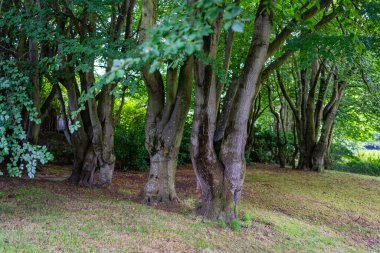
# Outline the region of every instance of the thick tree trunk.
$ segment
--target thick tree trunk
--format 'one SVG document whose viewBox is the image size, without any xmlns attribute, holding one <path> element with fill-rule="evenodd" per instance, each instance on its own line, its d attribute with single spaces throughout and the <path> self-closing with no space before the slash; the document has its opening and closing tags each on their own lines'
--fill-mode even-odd
<svg viewBox="0 0 380 253">
<path fill-rule="evenodd" d="M 97 158 L 92 147 L 91 147 L 87 149 L 87 150 L 80 173 L 80 175 L 78 185 L 81 186 L 91 187 L 93 185 L 94 181 L 94 176 L 97 160 Z"/>
<path fill-rule="evenodd" d="M 145 72 L 144 76 L 146 84 L 148 88 L 149 100 L 147 111 L 146 134 L 146 145 L 150 158 L 150 169 L 149 178 L 144 190 L 144 198 L 147 203 L 167 202 L 179 202 L 175 189 L 175 175 L 179 150 L 182 138 L 188 111 L 190 107 L 193 73 L 193 57 L 190 57 L 181 68 L 177 79 L 177 71 L 169 70 L 167 77 L 167 82 L 168 88 L 166 104 L 158 111 L 153 100 L 157 94 L 155 89 L 157 84 L 160 86 L 161 81 L 152 81 L 153 76 Z"/>
<path fill-rule="evenodd" d="M 226 197 L 227 217 L 232 218 L 236 218 L 236 208 L 239 203 L 246 169 L 246 162 L 244 156 L 247 134 L 247 125 L 253 99 L 256 97 L 258 91 L 259 79 L 260 74 L 266 59 L 267 52 L 269 44 L 269 39 L 271 34 L 273 13 L 266 11 L 264 1 L 260 3 L 255 21 L 253 38 L 249 54 L 246 62 L 241 84 L 238 89 L 230 116 L 224 136 L 219 156 L 225 168 L 225 177 Z"/>
<path fill-rule="evenodd" d="M 233 104 L 226 103 L 230 108 L 226 114 L 221 114 L 219 120 L 224 124 L 218 124 L 218 131 L 216 127 L 217 104 L 215 74 L 211 66 L 197 59 L 195 66 L 196 94 L 195 107 L 191 140 L 191 155 L 194 169 L 202 189 L 202 214 L 210 218 L 222 219 L 228 223 L 237 217 L 237 206 L 240 200 L 241 193 L 246 167 L 244 156 L 247 134 L 247 128 L 253 99 L 256 95 L 259 76 L 265 61 L 271 32 L 272 16 L 265 8 L 265 2 L 261 1 L 257 13 L 251 47 L 248 55 L 243 74 L 238 80 L 236 93 L 231 102 Z M 214 34 L 204 38 L 203 51 L 211 59 L 215 59 L 220 30 L 222 22 L 221 17 L 213 23 Z M 214 141 L 221 141 L 219 153 L 214 146 Z"/>
<path fill-rule="evenodd" d="M 190 107 L 192 88 L 192 84 L 194 73 L 194 60 L 191 55 L 180 68 L 172 68 L 168 67 L 166 75 L 166 83 L 159 70 L 157 70 L 153 73 L 149 73 L 149 66 L 144 66 L 143 71 L 143 76 L 148 92 L 148 103 L 146 116 L 145 133 L 145 145 L 148 151 L 150 158 L 150 172 L 148 180 L 143 192 L 146 203 L 169 202 L 179 202 L 175 189 L 175 174 L 179 149 L 188 112 Z M 155 24 L 155 0 L 142 0 L 142 9 L 141 32 L 139 37 L 141 44 L 148 35 L 144 32 Z"/>
<path fill-rule="evenodd" d="M 81 177 L 81 173 L 86 155 L 88 149 L 90 145 L 90 141 L 88 136 L 85 130 L 83 125 L 82 114 L 78 114 L 73 120 L 73 124 L 75 121 L 79 121 L 81 127 L 76 131 L 70 135 L 73 151 L 74 157 L 72 173 L 69 179 L 69 181 L 76 184 L 79 183 Z M 69 114 L 79 109 L 78 103 L 79 91 L 77 87 L 77 83 L 75 77 L 74 68 L 68 68 L 59 73 L 63 76 L 59 76 L 60 81 L 67 91 L 68 101 L 68 110 Z"/>
<path fill-rule="evenodd" d="M 157 152 L 157 153 L 150 157 L 150 170 L 148 182 L 146 184 L 144 190 L 144 198 L 147 203 L 151 203 L 166 202 L 166 203 L 179 201 L 176 193 L 175 186 L 175 175 L 177 163 L 177 154 L 168 154 L 162 149 Z"/>
<path fill-rule="evenodd" d="M 191 156 L 192 162 L 201 190 L 201 207 L 200 212 L 207 217 L 218 219 L 226 219 L 225 215 L 224 198 L 224 170 L 217 157 L 214 147 L 214 137 L 216 114 L 216 102 L 215 97 L 216 91 L 215 80 L 207 80 L 211 82 L 211 87 L 209 87 L 207 81 L 201 79 L 202 77 L 213 76 L 211 67 L 205 67 L 202 62 L 197 61 L 195 70 L 196 76 L 196 89 L 195 87 L 196 96 L 195 107 L 191 140 Z"/>
</svg>

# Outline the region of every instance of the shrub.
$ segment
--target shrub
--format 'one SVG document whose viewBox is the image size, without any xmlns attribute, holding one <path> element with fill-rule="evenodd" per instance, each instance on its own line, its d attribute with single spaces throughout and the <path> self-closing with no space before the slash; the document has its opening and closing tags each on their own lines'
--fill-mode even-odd
<svg viewBox="0 0 380 253">
<path fill-rule="evenodd" d="M 241 225 L 239 220 L 238 219 L 234 219 L 233 221 L 232 219 L 231 225 L 231 229 L 234 231 L 240 231 L 241 229 Z"/>
<path fill-rule="evenodd" d="M 333 145 L 329 159 L 330 165 L 329 163 L 328 169 L 334 170 L 354 173 L 363 174 L 374 176 L 380 176 L 380 151 L 376 150 L 365 150 L 367 149 L 360 150 L 355 154 L 349 147 L 341 143 Z"/>
<path fill-rule="evenodd" d="M 178 157 L 178 165 L 182 165 L 187 163 L 191 163 L 190 148 L 190 142 L 192 125 L 191 118 L 186 122 L 183 134 L 183 136 L 179 152 Z"/>
<path fill-rule="evenodd" d="M 145 170 L 148 168 L 149 162 L 149 158 L 147 150 L 145 148 L 145 103 L 138 99 L 128 98 L 124 105 L 120 119 L 115 128 L 115 140 L 114 151 L 117 163 L 122 169 Z"/>
<path fill-rule="evenodd" d="M 118 165 L 124 170 L 128 169 L 141 170 L 147 170 L 149 163 L 148 165 L 149 158 L 148 153 L 144 145 L 145 141 L 144 122 L 131 126 L 129 129 L 119 124 L 116 126 L 115 135 L 115 147 L 114 151 Z"/>
</svg>

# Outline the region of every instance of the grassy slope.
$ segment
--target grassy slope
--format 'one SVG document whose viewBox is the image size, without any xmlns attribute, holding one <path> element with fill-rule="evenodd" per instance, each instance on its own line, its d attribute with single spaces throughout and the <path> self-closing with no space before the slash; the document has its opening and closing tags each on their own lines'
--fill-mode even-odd
<svg viewBox="0 0 380 253">
<path fill-rule="evenodd" d="M 380 252 L 380 178 L 335 172 L 326 172 L 322 174 L 281 170 L 268 166 L 256 165 L 259 169 L 248 168 L 240 215 L 247 218 L 240 232 L 222 228 L 220 223 L 209 221 L 202 222 L 201 218 L 192 214 L 195 179 L 191 170 L 187 168 L 180 170 L 177 177 L 179 192 L 183 204 L 172 209 L 163 205 L 155 207 L 146 206 L 138 203 L 135 198 L 147 176 L 142 174 L 116 174 L 113 190 L 88 189 L 75 187 L 62 182 L 51 182 L 44 180 L 25 181 L 0 179 L 0 252 L 142 252 L 173 251 L 196 252 L 206 249 L 229 252 L 364 252 L 368 251 Z M 251 222 L 249 216 L 254 217 Z"/>
</svg>

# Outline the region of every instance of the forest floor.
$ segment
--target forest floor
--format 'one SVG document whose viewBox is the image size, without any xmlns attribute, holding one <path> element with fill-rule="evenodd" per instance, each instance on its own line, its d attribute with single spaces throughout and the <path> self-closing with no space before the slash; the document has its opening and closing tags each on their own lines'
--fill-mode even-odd
<svg viewBox="0 0 380 253">
<path fill-rule="evenodd" d="M 177 190 L 182 203 L 174 207 L 164 205 L 150 206 L 144 205 L 138 196 L 147 178 L 147 173 L 127 172 L 129 173 L 115 172 L 112 189 L 98 189 L 80 188 L 62 181 L 69 173 L 69 167 L 55 166 L 51 165 L 39 173 L 35 180 L 0 178 L 0 252 L 193 252 L 380 252 L 380 177 L 372 177 L 339 172 L 327 172 L 320 174 L 310 172 L 285 170 L 270 165 L 254 164 L 247 171 L 240 212 L 242 218 L 240 230 L 232 230 L 215 221 L 204 220 L 194 214 L 195 202 L 195 177 L 190 165 L 181 167 L 177 174 Z"/>
</svg>

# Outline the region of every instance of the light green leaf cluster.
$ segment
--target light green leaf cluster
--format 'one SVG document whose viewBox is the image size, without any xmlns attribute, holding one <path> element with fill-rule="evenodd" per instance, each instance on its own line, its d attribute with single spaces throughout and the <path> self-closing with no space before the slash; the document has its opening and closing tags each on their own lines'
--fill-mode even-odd
<svg viewBox="0 0 380 253">
<path fill-rule="evenodd" d="M 29 118 L 38 124 L 40 120 L 36 111 L 33 106 L 28 93 L 28 88 L 29 82 L 28 78 L 18 71 L 13 62 L 4 62 L 0 64 L 0 71 L 5 74 L 0 77 L 0 163 L 5 163 L 10 176 L 20 177 L 25 169 L 30 178 L 34 177 L 38 161 L 43 164 L 53 159 L 45 146 L 39 146 L 28 143 L 26 139 L 27 137 L 22 125 L 22 111 L 24 107 L 29 113 Z M 0 174 L 4 174 L 1 170 Z"/>
</svg>

